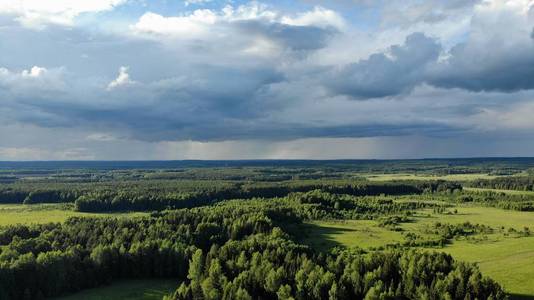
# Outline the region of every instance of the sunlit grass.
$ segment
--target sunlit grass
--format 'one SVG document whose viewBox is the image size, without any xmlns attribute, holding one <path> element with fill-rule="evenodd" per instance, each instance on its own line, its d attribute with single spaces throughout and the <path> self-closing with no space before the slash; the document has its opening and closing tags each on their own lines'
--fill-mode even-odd
<svg viewBox="0 0 534 300">
<path fill-rule="evenodd" d="M 132 216 L 137 216 L 146 215 L 146 213 L 88 213 L 78 212 L 68 208 L 63 204 L 35 204 L 31 205 L 15 204 L 0 204 L 0 226 L 18 224 L 39 224 L 53 222 L 63 222 L 70 217 L 81 217 Z"/>
<path fill-rule="evenodd" d="M 466 174 L 437 175 L 419 174 L 399 173 L 394 174 L 358 174 L 372 181 L 381 181 L 404 180 L 437 180 L 460 181 L 470 181 L 480 179 L 492 179 L 500 176 L 491 175 L 482 173 Z"/>
<path fill-rule="evenodd" d="M 377 226 L 376 221 L 360 221 L 348 220 L 346 221 L 319 221 L 307 223 L 303 228 L 303 234 L 305 237 L 302 242 L 321 250 L 326 250 L 334 246 L 339 245 L 350 247 L 357 247 L 364 248 L 377 247 L 396 242 L 402 240 L 402 235 L 398 232 L 394 232 Z"/>
<path fill-rule="evenodd" d="M 481 239 L 465 240 L 456 240 L 443 248 L 432 248 L 426 250 L 447 252 L 460 260 L 477 263 L 484 274 L 494 279 L 504 286 L 507 291 L 514 294 L 530 295 L 534 296 L 534 237 L 519 237 L 505 234 L 510 227 L 519 231 L 526 227 L 534 230 L 534 213 L 502 210 L 497 208 L 470 206 L 460 206 L 449 209 L 450 214 L 437 214 L 430 210 L 422 210 L 417 212 L 413 222 L 400 224 L 400 227 L 406 232 L 412 232 L 426 237 L 425 230 L 437 222 L 454 224 L 468 222 L 487 225 L 494 229 L 494 233 L 485 235 Z M 402 242 L 404 238 L 400 232 L 394 232 L 378 226 L 378 222 L 366 220 L 338 221 L 320 221 L 309 223 L 304 226 L 305 237 L 302 241 L 322 251 L 335 246 L 343 246 L 350 247 L 357 246 L 365 249 L 374 248 L 397 242 Z"/>
</svg>

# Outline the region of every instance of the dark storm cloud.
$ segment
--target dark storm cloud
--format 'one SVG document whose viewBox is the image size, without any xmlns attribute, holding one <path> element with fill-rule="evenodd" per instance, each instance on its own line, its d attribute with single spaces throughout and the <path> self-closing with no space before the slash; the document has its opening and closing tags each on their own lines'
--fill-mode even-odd
<svg viewBox="0 0 534 300">
<path fill-rule="evenodd" d="M 337 31 L 335 28 L 322 28 L 311 26 L 298 26 L 276 23 L 269 23 L 254 21 L 241 21 L 234 24 L 242 34 L 255 36 L 255 35 L 267 38 L 277 42 L 287 48 L 294 50 L 314 50 L 322 48 L 326 46 L 328 41 Z"/>
<path fill-rule="evenodd" d="M 534 89 L 534 40 L 529 44 L 524 45 L 521 47 L 515 47 L 508 49 L 499 49 L 499 41 L 495 41 L 495 46 L 482 49 L 472 50 L 470 45 L 466 44 L 460 44 L 452 49 L 448 60 L 436 65 L 434 73 L 429 75 L 430 81 L 434 85 L 447 88 L 460 88 L 472 91 L 496 91 L 511 92 L 521 90 Z"/>
<path fill-rule="evenodd" d="M 260 120 L 248 121 L 235 119 L 229 120 L 218 119 L 207 122 L 189 124 L 185 123 L 171 125 L 167 123 L 163 126 L 157 124 L 150 130 L 144 130 L 136 133 L 136 138 L 144 141 L 178 140 L 217 141 L 232 140 L 291 140 L 305 138 L 319 138 L 323 137 L 334 138 L 387 136 L 420 135 L 435 137 L 441 137 L 465 131 L 465 129 L 432 122 L 407 124 L 403 126 L 382 124 L 366 125 L 313 126 L 294 123 L 279 123 L 275 124 Z"/>
<path fill-rule="evenodd" d="M 332 73 L 328 83 L 329 87 L 333 92 L 352 96 L 357 99 L 365 99 L 397 95 L 408 91 L 425 80 L 425 76 L 429 64 L 434 63 L 437 59 L 441 50 L 441 46 L 434 40 L 421 33 L 416 33 L 407 37 L 406 42 L 402 45 L 392 46 L 389 50 L 389 55 L 384 53 L 377 53 L 372 55 L 367 59 L 358 62 L 344 67 L 341 71 Z"/>
<path fill-rule="evenodd" d="M 480 44 L 475 41 L 469 41 L 456 45 L 447 54 L 435 39 L 428 37 L 421 33 L 415 33 L 407 37 L 405 44 L 393 46 L 385 53 L 373 53 L 369 58 L 349 65 L 336 72 L 331 73 L 327 83 L 332 92 L 347 95 L 360 100 L 398 95 L 412 90 L 415 86 L 425 83 L 444 88 L 458 88 L 476 92 L 485 91 L 492 91 L 511 92 L 534 89 L 534 39 L 523 36 L 521 40 L 507 47 L 502 47 L 499 40 L 490 40 Z M 446 54 L 446 59 L 438 60 L 439 54 Z"/>
<path fill-rule="evenodd" d="M 483 3 L 477 9 L 475 14 L 471 19 L 470 31 L 463 42 L 459 43 L 451 49 L 446 60 L 439 62 L 427 77 L 429 82 L 439 87 L 452 88 L 459 88 L 475 92 L 488 91 L 513 92 L 523 90 L 529 90 L 534 88 L 534 41 L 531 37 L 531 30 L 534 18 L 531 14 L 532 10 L 532 3 L 517 1 L 506 2 L 500 1 Z M 524 11 L 529 7 L 528 11 Z"/>
</svg>

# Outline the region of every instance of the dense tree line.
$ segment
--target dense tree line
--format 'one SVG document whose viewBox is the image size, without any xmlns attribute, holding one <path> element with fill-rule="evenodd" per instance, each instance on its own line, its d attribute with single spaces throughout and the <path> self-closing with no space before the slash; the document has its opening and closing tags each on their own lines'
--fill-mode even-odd
<svg viewBox="0 0 534 300">
<path fill-rule="evenodd" d="M 168 209 L 191 208 L 227 199 L 248 199 L 256 197 L 282 197 L 294 192 L 304 192 L 319 189 L 332 193 L 359 196 L 378 195 L 382 194 L 389 195 L 420 194 L 426 192 L 452 191 L 462 189 L 459 184 L 442 181 L 420 182 L 422 181 L 375 183 L 357 180 L 301 180 L 278 182 L 240 182 L 149 180 L 134 181 L 93 183 L 21 183 L 5 185 L 0 185 L 0 203 L 24 203 L 28 204 L 43 203 L 55 203 L 74 202 L 77 210 L 85 212 L 120 211 L 150 211 Z"/>
<path fill-rule="evenodd" d="M 340 219 L 366 220 L 379 219 L 385 216 L 392 216 L 400 214 L 410 215 L 414 210 L 428 208 L 436 208 L 449 207 L 451 204 L 409 200 L 398 201 L 384 196 L 354 196 L 343 194 L 334 194 L 318 190 L 313 191 L 292 193 L 285 197 L 279 198 L 255 198 L 246 200 L 227 200 L 214 206 L 223 205 L 233 205 L 243 207 L 260 208 L 268 213 L 271 211 L 283 209 L 287 212 L 291 212 L 292 217 L 280 220 L 283 223 L 294 223 L 303 220 Z M 276 214 L 268 216 L 277 222 L 282 215 Z M 282 225 L 276 223 L 277 227 Z"/>
<path fill-rule="evenodd" d="M 426 208 L 446 207 L 449 205 L 422 201 L 396 201 L 390 197 L 380 196 L 355 196 L 344 194 L 334 194 L 318 190 L 314 190 L 306 193 L 292 193 L 275 205 L 281 206 L 293 204 L 292 207 L 294 211 L 298 213 L 300 217 L 307 220 L 322 219 L 374 219 L 379 217 L 404 213 L 409 214 L 414 210 Z M 269 203 L 273 200 L 267 200 Z"/>
<path fill-rule="evenodd" d="M 469 183 L 469 187 L 483 188 L 496 189 L 509 190 L 530 191 L 534 191 L 534 176 L 504 176 L 491 179 L 479 179 Z"/>
<path fill-rule="evenodd" d="M 514 174 L 534 168 L 534 158 L 471 158 L 469 159 L 434 159 L 412 160 L 341 160 L 329 161 L 307 160 L 223 161 L 174 161 L 100 162 L 0 162 L 0 175 L 13 176 L 20 178 L 26 177 L 52 179 L 56 179 L 76 181 L 91 181 L 133 179 L 149 177 L 154 178 L 181 179 L 233 180 L 242 178 L 260 180 L 278 176 L 293 176 L 291 177 L 325 175 L 322 179 L 334 175 L 339 175 L 343 177 L 350 177 L 355 174 L 370 173 L 381 174 L 410 173 L 430 175 L 443 174 L 470 174 L 477 173 Z"/>
<path fill-rule="evenodd" d="M 448 197 L 449 200 L 464 203 L 473 202 L 481 205 L 510 210 L 525 211 L 534 211 L 534 196 L 526 194 L 513 194 L 491 191 L 478 191 L 474 192 L 463 192 L 461 195 L 453 197 Z"/>
<path fill-rule="evenodd" d="M 325 255 L 316 255 L 307 253 L 306 249 L 290 241 L 279 231 L 274 231 L 269 235 L 264 234 L 253 236 L 246 240 L 226 243 L 221 248 L 213 248 L 207 253 L 197 250 L 190 261 L 187 279 L 168 299 L 504 299 L 505 295 L 500 287 L 490 279 L 484 278 L 476 268 L 471 265 L 455 262 L 449 255 L 443 254 L 412 251 L 392 251 L 367 253 L 351 250 L 338 250 Z"/>
<path fill-rule="evenodd" d="M 214 191 L 181 192 L 167 193 L 134 193 L 127 191 L 111 191 L 90 193 L 79 197 L 75 202 L 76 210 L 87 212 L 133 210 L 142 211 L 195 207 L 227 199 L 250 199 L 256 197 L 270 198 L 275 197 L 282 197 L 294 192 L 304 192 L 319 189 L 332 193 L 357 196 L 376 195 L 384 194 L 389 195 L 418 194 L 425 192 L 444 191 L 449 191 L 461 189 L 460 185 L 448 182 L 418 182 L 380 183 L 358 182 L 354 183 L 340 182 L 319 182 L 296 181 L 280 183 L 260 183 L 239 185 Z"/>
<path fill-rule="evenodd" d="M 390 298 L 433 299 L 504 299 L 504 293 L 496 283 L 482 276 L 475 266 L 454 262 L 449 255 L 396 250 L 367 253 L 359 251 L 337 250 L 327 254 L 317 253 L 308 247 L 295 243 L 284 229 L 303 220 L 298 211 L 294 210 L 297 200 L 304 206 L 328 207 L 329 200 L 323 205 L 321 200 L 310 200 L 332 196 L 315 190 L 306 194 L 294 195 L 285 199 L 287 206 L 279 206 L 262 199 L 247 201 L 247 205 L 240 205 L 234 200 L 213 206 L 153 213 L 150 217 L 127 218 L 71 218 L 66 223 L 25 226 L 20 225 L 0 228 L 0 299 L 38 299 L 60 295 L 108 283 L 121 278 L 173 278 L 182 283 L 170 299 L 356 299 L 366 297 L 370 299 Z"/>
<path fill-rule="evenodd" d="M 207 181 L 185 180 L 176 181 L 168 180 L 138 180 L 136 181 L 113 181 L 105 182 L 75 183 L 60 181 L 49 182 L 47 181 L 22 181 L 10 184 L 0 184 L 0 203 L 22 203 L 25 201 L 30 204 L 43 203 L 73 202 L 81 196 L 93 193 L 104 193 L 127 192 L 134 194 L 141 195 L 145 193 L 163 194 L 172 193 L 189 193 L 200 192 L 211 193 L 221 191 L 236 189 L 237 185 L 235 183 L 222 181 Z"/>
<path fill-rule="evenodd" d="M 150 217 L 128 219 L 124 218 L 72 218 L 63 224 L 52 224 L 29 226 L 8 226 L 0 229 L 0 299 L 36 299 L 55 296 L 89 287 L 98 286 L 120 278 L 152 278 L 156 277 L 185 278 L 192 253 L 198 249 L 208 250 L 212 245 L 222 244 L 229 240 L 239 240 L 253 234 L 270 232 L 273 227 L 270 220 L 261 212 L 256 212 L 250 209 L 243 210 L 236 207 L 218 207 L 192 210 L 181 210 L 154 215 Z"/>
</svg>

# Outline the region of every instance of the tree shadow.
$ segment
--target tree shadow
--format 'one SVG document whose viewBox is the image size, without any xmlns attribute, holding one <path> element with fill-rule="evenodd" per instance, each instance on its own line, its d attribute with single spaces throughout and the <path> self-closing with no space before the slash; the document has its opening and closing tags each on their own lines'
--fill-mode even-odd
<svg viewBox="0 0 534 300">
<path fill-rule="evenodd" d="M 534 295 L 530 295 L 516 294 L 510 294 L 510 300 L 534 300 Z"/>
<path fill-rule="evenodd" d="M 334 239 L 334 236 L 340 234 L 347 232 L 353 232 L 357 231 L 356 229 L 342 228 L 338 228 L 322 226 L 316 224 L 310 223 L 302 223 L 304 224 L 299 224 L 297 229 L 293 231 L 293 235 L 298 242 L 308 245 L 317 250 L 321 251 L 325 251 L 338 246 L 342 246 L 344 245 Z"/>
</svg>

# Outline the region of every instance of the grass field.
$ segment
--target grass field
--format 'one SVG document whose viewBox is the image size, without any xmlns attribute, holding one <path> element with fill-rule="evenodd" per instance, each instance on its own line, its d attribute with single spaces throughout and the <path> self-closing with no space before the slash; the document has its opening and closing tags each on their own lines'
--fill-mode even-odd
<svg viewBox="0 0 534 300">
<path fill-rule="evenodd" d="M 526 237 L 520 237 L 505 234 L 509 227 L 520 231 L 525 227 L 534 228 L 534 213 L 526 212 L 507 211 L 494 208 L 470 206 L 458 206 L 458 214 L 437 214 L 429 210 L 419 211 L 414 218 L 414 222 L 400 224 L 404 232 L 413 232 L 424 236 L 425 229 L 430 227 L 436 222 L 455 224 L 468 221 L 474 224 L 483 224 L 494 228 L 494 233 L 485 235 L 477 239 L 463 240 L 456 240 L 444 248 L 432 248 L 427 250 L 436 251 L 443 251 L 449 253 L 458 259 L 478 264 L 483 273 L 493 278 L 503 285 L 508 292 L 518 295 L 526 295 L 524 299 L 534 299 L 534 236 Z M 353 220 L 344 222 L 324 221 L 308 223 L 303 226 L 305 237 L 303 242 L 321 250 L 336 246 L 358 247 L 365 248 L 376 247 L 403 241 L 403 234 L 380 227 L 376 221 L 361 221 Z"/>
<path fill-rule="evenodd" d="M 372 181 L 380 181 L 403 180 L 437 180 L 460 181 L 470 181 L 478 179 L 492 179 L 500 176 L 491 175 L 482 173 L 464 174 L 459 174 L 443 175 L 439 176 L 437 175 L 419 174 L 401 173 L 396 174 L 358 174 L 359 176 L 364 177 Z"/>
<path fill-rule="evenodd" d="M 95 217 L 124 216 L 139 216 L 147 214 L 145 213 L 109 213 L 111 214 L 103 213 L 87 213 L 77 212 L 70 209 L 63 204 L 35 204 L 31 205 L 15 204 L 0 204 L 0 226 L 16 224 L 36 224 L 52 222 L 64 222 L 67 218 L 75 216 Z"/>
<path fill-rule="evenodd" d="M 516 295 L 522 295 L 526 299 L 534 299 L 534 237 L 526 238 L 512 238 L 486 242 L 482 244 L 476 244 L 463 241 L 455 242 L 451 245 L 441 250 L 450 254 L 454 257 L 460 260 L 472 262 L 476 262 L 484 274 L 489 276 L 498 282 L 509 292 Z"/>
<path fill-rule="evenodd" d="M 114 283 L 109 286 L 85 290 L 75 294 L 63 297 L 55 298 L 55 300 L 115 300 L 119 299 L 124 300 L 161 300 L 163 296 L 174 291 L 178 287 L 178 282 L 174 280 L 127 280 Z"/>
<path fill-rule="evenodd" d="M 335 246 L 340 246 L 368 248 L 381 246 L 397 242 L 402 240 L 401 233 L 388 230 L 384 228 L 378 227 L 375 221 L 362 220 L 362 221 L 349 220 L 347 221 L 321 221 L 311 222 L 303 225 L 304 235 L 307 236 L 303 242 L 319 250 L 326 250 Z"/>
</svg>

